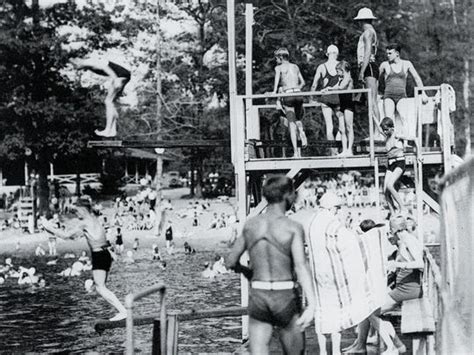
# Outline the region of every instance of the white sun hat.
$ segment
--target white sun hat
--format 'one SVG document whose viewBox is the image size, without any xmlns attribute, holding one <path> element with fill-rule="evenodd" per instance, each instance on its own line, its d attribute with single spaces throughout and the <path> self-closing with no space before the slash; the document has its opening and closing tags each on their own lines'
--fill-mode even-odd
<svg viewBox="0 0 474 355">
<path fill-rule="evenodd" d="M 372 10 L 366 7 L 359 9 L 357 16 L 353 19 L 356 20 L 373 20 L 377 18 L 373 15 L 373 14 Z"/>
</svg>

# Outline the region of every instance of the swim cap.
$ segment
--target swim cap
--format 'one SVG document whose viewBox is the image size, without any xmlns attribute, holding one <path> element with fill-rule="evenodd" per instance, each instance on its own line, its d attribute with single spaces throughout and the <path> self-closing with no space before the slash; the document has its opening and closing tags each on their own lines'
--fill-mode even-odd
<svg viewBox="0 0 474 355">
<path fill-rule="evenodd" d="M 289 56 L 289 52 L 286 48 L 282 47 L 278 49 L 274 52 L 275 57 L 276 56 L 281 56 L 285 55 Z"/>
<path fill-rule="evenodd" d="M 337 46 L 332 44 L 327 48 L 326 54 L 333 53 L 339 54 L 339 50 Z"/>
<path fill-rule="evenodd" d="M 321 197 L 320 202 L 320 207 L 324 208 L 329 209 L 333 207 L 340 206 L 342 205 L 342 202 L 340 198 L 334 193 L 330 191 L 328 191 Z"/>
</svg>

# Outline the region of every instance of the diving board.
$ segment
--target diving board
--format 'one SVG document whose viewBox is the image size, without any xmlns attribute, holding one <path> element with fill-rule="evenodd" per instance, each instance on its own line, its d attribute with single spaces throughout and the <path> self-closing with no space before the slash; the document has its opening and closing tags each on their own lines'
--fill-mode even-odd
<svg viewBox="0 0 474 355">
<path fill-rule="evenodd" d="M 176 140 L 172 141 L 162 140 L 116 140 L 112 139 L 110 140 L 94 140 L 88 141 L 87 147 L 90 148 L 186 148 L 215 147 L 230 146 L 230 140 Z"/>
</svg>

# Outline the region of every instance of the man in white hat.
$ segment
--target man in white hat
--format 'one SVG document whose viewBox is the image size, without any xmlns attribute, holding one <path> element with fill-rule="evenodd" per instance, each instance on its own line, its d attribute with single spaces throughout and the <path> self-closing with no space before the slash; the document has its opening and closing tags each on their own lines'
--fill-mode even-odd
<svg viewBox="0 0 474 355">
<path fill-rule="evenodd" d="M 312 86 L 310 91 L 325 90 L 338 85 L 339 81 L 339 77 L 337 73 L 336 67 L 339 62 L 338 60 L 339 50 L 337 46 L 332 44 L 327 48 L 326 55 L 329 59 L 317 67 Z M 326 131 L 326 136 L 327 140 L 334 140 L 333 114 L 334 112 L 338 118 L 341 118 L 342 114 L 339 108 L 339 94 L 326 94 L 321 96 L 318 100 L 321 104 L 322 113 L 325 121 Z M 332 153 L 337 153 L 336 149 L 332 149 Z"/>
<path fill-rule="evenodd" d="M 373 119 L 377 128 L 380 131 L 379 123 L 380 117 L 377 100 L 379 71 L 375 61 L 378 44 L 377 34 L 371 22 L 376 19 L 372 12 L 369 8 L 364 7 L 359 10 L 357 15 L 354 19 L 362 24 L 363 32 L 359 39 L 357 49 L 357 60 L 359 68 L 359 82 L 363 83 L 366 87 L 370 89 L 370 93 L 372 100 L 372 107 L 369 107 Z"/>
<path fill-rule="evenodd" d="M 280 87 L 282 93 L 289 93 L 300 92 L 305 83 L 299 68 L 297 65 L 289 62 L 289 51 L 285 48 L 280 48 L 274 52 L 277 64 L 275 68 L 275 77 L 273 94 L 276 94 Z M 283 105 L 283 111 L 288 121 L 289 131 L 294 153 L 294 157 L 300 157 L 300 151 L 297 144 L 298 136 L 301 141 L 302 148 L 306 148 L 307 141 L 301 120 L 303 115 L 303 98 L 295 96 L 293 97 L 286 97 L 281 100 L 281 104 Z"/>
</svg>

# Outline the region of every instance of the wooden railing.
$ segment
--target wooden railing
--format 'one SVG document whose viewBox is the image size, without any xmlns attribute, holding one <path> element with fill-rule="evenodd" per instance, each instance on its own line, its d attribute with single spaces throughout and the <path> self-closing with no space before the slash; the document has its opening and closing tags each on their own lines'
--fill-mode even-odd
<svg viewBox="0 0 474 355">
<path fill-rule="evenodd" d="M 179 311 L 167 311 L 165 298 L 166 290 L 165 285 L 157 285 L 134 294 L 130 294 L 126 296 L 125 303 L 127 310 L 127 317 L 126 321 L 111 321 L 105 320 L 97 322 L 94 327 L 97 333 L 101 333 L 107 329 L 120 328 L 126 327 L 126 355 L 134 354 L 134 345 L 133 326 L 153 324 L 153 329 L 152 354 L 177 354 L 179 322 L 211 318 L 234 317 L 239 317 L 247 314 L 247 307 L 231 307 L 219 309 Z M 160 314 L 144 316 L 133 317 L 133 311 L 134 303 L 140 299 L 160 291 Z"/>
<path fill-rule="evenodd" d="M 59 175 L 48 175 L 48 179 L 52 179 L 56 180 L 59 184 L 76 184 L 77 182 L 77 174 L 61 174 Z M 86 173 L 82 174 L 82 172 L 79 176 L 80 182 L 80 184 L 85 184 L 100 183 L 100 174 L 98 173 Z"/>
</svg>

